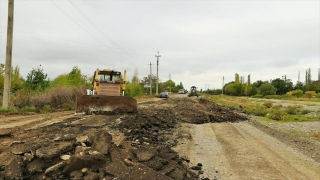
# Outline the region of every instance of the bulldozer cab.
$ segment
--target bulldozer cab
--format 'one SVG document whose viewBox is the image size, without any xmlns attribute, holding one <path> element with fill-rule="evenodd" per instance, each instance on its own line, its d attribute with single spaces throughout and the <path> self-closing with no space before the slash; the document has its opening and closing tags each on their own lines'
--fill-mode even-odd
<svg viewBox="0 0 320 180">
<path fill-rule="evenodd" d="M 95 93 L 93 94 L 99 95 L 116 96 L 120 96 L 122 91 L 126 90 L 125 89 L 125 81 L 121 81 L 121 72 L 116 71 L 112 70 L 106 70 L 108 69 L 101 70 L 97 69 L 94 73 L 93 82 L 93 89 Z"/>
</svg>

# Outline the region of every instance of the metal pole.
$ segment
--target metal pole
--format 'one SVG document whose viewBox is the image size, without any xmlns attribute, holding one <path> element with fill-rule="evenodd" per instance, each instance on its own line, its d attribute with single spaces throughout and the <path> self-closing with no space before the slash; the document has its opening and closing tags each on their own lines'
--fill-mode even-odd
<svg viewBox="0 0 320 180">
<path fill-rule="evenodd" d="M 8 3 L 8 16 L 7 35 L 7 40 L 6 55 L 5 74 L 4 84 L 3 97 L 3 108 L 8 109 L 9 105 L 10 97 L 11 77 L 11 72 L 12 52 L 12 47 L 13 31 L 13 27 L 14 7 L 14 0 L 9 0 Z"/>
<path fill-rule="evenodd" d="M 156 95 L 158 95 L 158 71 L 159 61 L 159 57 L 161 57 L 161 55 L 159 55 L 159 51 L 158 50 L 158 55 L 155 55 L 156 58 L 157 56 L 157 74 L 156 87 Z"/>
</svg>

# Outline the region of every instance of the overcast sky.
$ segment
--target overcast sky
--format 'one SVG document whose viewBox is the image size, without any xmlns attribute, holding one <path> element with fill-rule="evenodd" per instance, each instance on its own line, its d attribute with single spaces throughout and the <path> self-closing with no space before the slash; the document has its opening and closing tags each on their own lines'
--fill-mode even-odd
<svg viewBox="0 0 320 180">
<path fill-rule="evenodd" d="M 12 66 L 19 66 L 22 76 L 26 79 L 27 73 L 41 64 L 45 72 L 52 79 L 61 74 L 70 72 L 73 66 L 78 66 L 84 74 L 91 76 L 96 68 L 104 69 L 127 70 L 129 79 L 133 77 L 133 71 L 137 68 L 139 79 L 148 76 L 150 69 L 148 63 L 152 63 L 152 73 L 156 74 L 156 55 L 160 50 L 159 67 L 159 81 L 167 81 L 170 74 L 172 80 L 177 83 L 182 82 L 187 89 L 194 85 L 200 88 L 221 89 L 223 75 L 226 83 L 234 80 L 235 73 L 246 77 L 251 74 L 251 82 L 280 78 L 285 75 L 295 83 L 298 79 L 298 74 L 300 70 L 300 80 L 304 81 L 306 69 L 311 68 L 312 79 L 317 81 L 320 64 L 320 5 L 319 0 L 267 0 L 233 1 L 216 0 L 206 1 L 186 0 L 182 1 L 172 0 L 152 0 L 148 1 L 124 0 L 15 0 L 14 9 L 14 19 L 13 52 Z M 7 28 L 8 0 L 0 0 L 0 63 L 5 63 L 6 37 Z"/>
</svg>

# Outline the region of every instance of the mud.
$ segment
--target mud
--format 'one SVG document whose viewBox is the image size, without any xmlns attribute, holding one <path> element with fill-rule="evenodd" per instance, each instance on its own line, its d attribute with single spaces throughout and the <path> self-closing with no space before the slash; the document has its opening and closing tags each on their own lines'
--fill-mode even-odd
<svg viewBox="0 0 320 180">
<path fill-rule="evenodd" d="M 126 115 L 107 115 L 75 116 L 47 126 L 36 128 L 30 128 L 26 125 L 9 129 L 0 129 L 0 179 L 107 179 L 160 179 L 179 179 L 184 180 L 201 179 L 199 175 L 203 173 L 201 169 L 201 162 L 194 162 L 199 164 L 190 168 L 190 160 L 186 157 L 179 157 L 178 153 L 170 149 L 178 143 L 173 135 L 180 122 L 198 124 L 213 122 L 235 122 L 244 121 L 248 118 L 238 113 L 240 109 L 230 109 L 202 99 L 182 98 L 171 98 L 162 100 L 139 103 L 137 113 Z"/>
</svg>

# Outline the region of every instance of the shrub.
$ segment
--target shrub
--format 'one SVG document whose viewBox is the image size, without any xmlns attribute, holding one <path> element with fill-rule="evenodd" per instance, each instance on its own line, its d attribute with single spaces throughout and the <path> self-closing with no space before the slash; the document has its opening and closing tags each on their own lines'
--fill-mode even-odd
<svg viewBox="0 0 320 180">
<path fill-rule="evenodd" d="M 267 101 L 263 103 L 264 106 L 268 108 L 271 108 L 273 104 L 273 102 L 269 101 Z"/>
<path fill-rule="evenodd" d="M 285 108 L 285 112 L 288 114 L 294 115 L 299 113 L 299 106 L 288 106 Z"/>
<path fill-rule="evenodd" d="M 281 109 L 282 108 L 282 104 L 280 104 L 272 106 L 272 109 Z"/>
<path fill-rule="evenodd" d="M 302 116 L 303 115 L 310 113 L 310 111 L 306 109 L 302 109 L 301 112 Z"/>
<path fill-rule="evenodd" d="M 268 113 L 267 117 L 273 120 L 275 120 L 279 121 L 283 119 L 283 117 L 285 114 L 282 110 L 278 109 L 274 109 L 272 110 Z"/>
<path fill-rule="evenodd" d="M 0 114 L 16 114 L 18 112 L 16 108 L 12 107 L 10 107 L 7 109 L 6 109 L 2 107 L 0 107 Z"/>
<path fill-rule="evenodd" d="M 20 111 L 25 113 L 26 112 L 36 112 L 36 107 L 34 106 L 25 106 L 21 108 Z"/>
<path fill-rule="evenodd" d="M 244 107 L 246 113 L 257 116 L 265 116 L 268 112 L 264 106 L 260 105 L 249 105 Z"/>
</svg>

